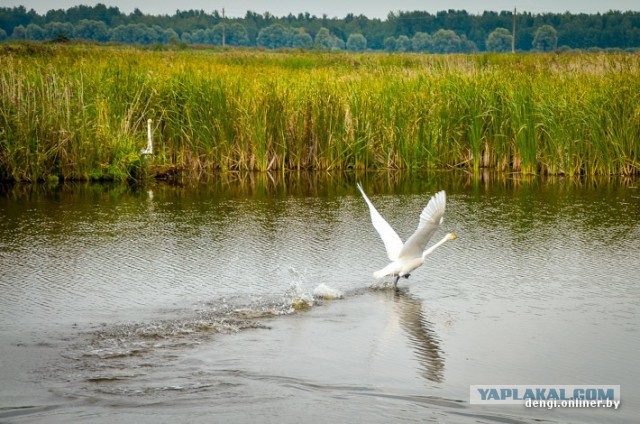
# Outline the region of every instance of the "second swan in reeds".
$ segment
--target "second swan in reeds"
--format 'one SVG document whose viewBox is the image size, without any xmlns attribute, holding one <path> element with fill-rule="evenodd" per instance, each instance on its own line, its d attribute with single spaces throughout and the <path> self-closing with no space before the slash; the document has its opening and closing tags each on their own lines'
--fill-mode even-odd
<svg viewBox="0 0 640 424">
<path fill-rule="evenodd" d="M 141 149 L 140 152 L 141 155 L 149 155 L 153 154 L 152 137 L 152 133 L 151 126 L 152 120 L 148 118 L 147 125 L 147 130 L 148 140 L 146 149 Z"/>
<path fill-rule="evenodd" d="M 357 186 L 369 208 L 372 224 L 379 234 L 385 246 L 388 257 L 392 262 L 382 269 L 373 273 L 374 278 L 382 278 L 388 275 L 395 277 L 394 286 L 396 286 L 400 277 L 408 278 L 411 272 L 423 264 L 427 255 L 447 241 L 458 237 L 452 233 L 446 234 L 442 240 L 425 250 L 426 245 L 443 221 L 446 202 L 446 196 L 444 191 L 440 191 L 433 196 L 421 213 L 418 228 L 404 243 L 393 229 L 378 212 L 364 192 L 362 187 L 358 182 Z"/>
</svg>

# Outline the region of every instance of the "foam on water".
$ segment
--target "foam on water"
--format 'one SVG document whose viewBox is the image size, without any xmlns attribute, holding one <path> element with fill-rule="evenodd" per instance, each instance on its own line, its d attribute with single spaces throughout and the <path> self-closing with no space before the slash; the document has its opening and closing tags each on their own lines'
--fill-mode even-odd
<svg viewBox="0 0 640 424">
<path fill-rule="evenodd" d="M 314 288 L 312 293 L 314 297 L 319 298 L 326 300 L 330 300 L 339 299 L 343 298 L 343 294 L 342 292 L 327 285 L 323 283 Z"/>
</svg>

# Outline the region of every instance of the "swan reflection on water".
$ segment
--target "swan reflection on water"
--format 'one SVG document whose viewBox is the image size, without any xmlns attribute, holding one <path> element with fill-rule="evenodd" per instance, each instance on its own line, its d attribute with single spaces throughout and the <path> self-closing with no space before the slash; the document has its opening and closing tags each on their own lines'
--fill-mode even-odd
<svg viewBox="0 0 640 424">
<path fill-rule="evenodd" d="M 403 287 L 392 290 L 379 291 L 389 297 L 386 301 L 392 301 L 392 310 L 401 327 L 406 333 L 408 337 L 408 344 L 418 362 L 424 378 L 429 381 L 439 383 L 444 381 L 445 361 L 441 350 L 439 338 L 435 332 L 432 324 L 426 319 L 422 301 Z"/>
</svg>

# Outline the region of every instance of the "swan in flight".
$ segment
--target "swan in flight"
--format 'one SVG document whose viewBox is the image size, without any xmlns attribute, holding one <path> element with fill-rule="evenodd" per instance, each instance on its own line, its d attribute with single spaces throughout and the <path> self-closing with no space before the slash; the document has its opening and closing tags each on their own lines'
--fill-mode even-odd
<svg viewBox="0 0 640 424">
<path fill-rule="evenodd" d="M 140 152 L 141 155 L 149 155 L 153 154 L 152 139 L 152 135 L 151 126 L 152 120 L 148 118 L 147 125 L 147 129 L 148 141 L 146 149 L 141 149 Z"/>
<path fill-rule="evenodd" d="M 374 278 L 378 279 L 389 275 L 395 277 L 394 286 L 396 286 L 400 277 L 408 278 L 411 272 L 423 264 L 427 255 L 447 241 L 458 238 L 454 233 L 447 233 L 442 240 L 425 250 L 427 243 L 443 221 L 446 202 L 446 196 L 444 191 L 440 191 L 433 196 L 420 215 L 420 222 L 415 232 L 404 243 L 393 229 L 378 212 L 364 192 L 362 187 L 358 182 L 357 186 L 369 208 L 372 224 L 379 234 L 385 246 L 388 257 L 392 262 L 382 269 L 373 273 Z"/>
</svg>

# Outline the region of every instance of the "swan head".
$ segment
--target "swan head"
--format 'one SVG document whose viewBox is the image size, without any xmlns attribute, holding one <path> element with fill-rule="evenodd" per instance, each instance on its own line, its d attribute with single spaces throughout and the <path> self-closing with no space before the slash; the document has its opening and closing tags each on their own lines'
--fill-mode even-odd
<svg viewBox="0 0 640 424">
<path fill-rule="evenodd" d="M 448 240 L 453 240 L 457 238 L 457 235 L 454 233 L 450 233 L 446 234 L 445 238 Z"/>
</svg>

